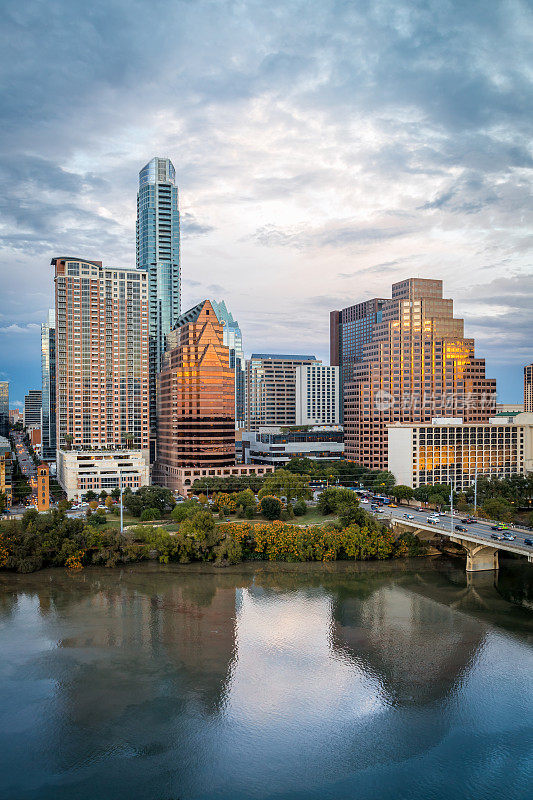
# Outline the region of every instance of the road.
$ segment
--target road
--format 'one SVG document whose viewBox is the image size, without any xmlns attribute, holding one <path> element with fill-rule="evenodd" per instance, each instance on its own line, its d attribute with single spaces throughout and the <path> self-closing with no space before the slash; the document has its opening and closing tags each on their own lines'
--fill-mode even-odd
<svg viewBox="0 0 533 800">
<path fill-rule="evenodd" d="M 466 514 L 455 512 L 452 524 L 452 519 L 449 513 L 440 517 L 441 522 L 437 525 L 430 525 L 437 532 L 458 537 L 465 536 L 474 536 L 486 541 L 492 546 L 511 551 L 516 547 L 520 547 L 523 554 L 524 550 L 533 555 L 533 546 L 527 546 L 523 540 L 528 539 L 533 540 L 533 533 L 514 527 L 506 531 L 515 537 L 515 541 L 505 541 L 492 539 L 492 534 L 498 533 L 492 529 L 492 523 L 479 521 L 472 524 L 467 524 L 461 521 L 467 518 Z M 382 512 L 374 512 L 376 516 L 385 519 L 392 518 L 405 523 L 419 523 L 428 528 L 427 520 L 432 512 L 428 510 L 421 512 L 412 507 L 400 506 L 394 509 L 384 505 Z M 456 524 L 467 530 L 465 531 L 455 531 Z M 362 507 L 370 511 L 370 504 L 362 504 Z M 413 519 L 406 519 L 406 514 L 412 515 Z M 500 531 L 499 536 L 504 532 Z"/>
<path fill-rule="evenodd" d="M 22 472 L 27 478 L 36 477 L 36 468 L 32 458 L 25 444 L 21 433 L 14 433 L 15 451 L 16 457 Z"/>
</svg>

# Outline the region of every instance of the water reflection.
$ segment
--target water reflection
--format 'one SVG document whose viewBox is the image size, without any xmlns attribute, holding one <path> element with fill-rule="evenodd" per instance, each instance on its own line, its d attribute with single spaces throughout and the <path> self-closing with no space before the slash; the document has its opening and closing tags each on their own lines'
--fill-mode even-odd
<svg viewBox="0 0 533 800">
<path fill-rule="evenodd" d="M 409 785 L 410 796 L 429 796 L 436 763 L 446 776 L 447 759 L 463 761 L 465 798 L 487 753 L 486 739 L 495 719 L 505 720 L 507 745 L 513 740 L 512 726 L 518 727 L 531 663 L 531 616 L 507 603 L 493 578 L 476 576 L 470 581 L 456 568 L 437 568 L 419 563 L 397 565 L 346 565 L 273 572 L 262 566 L 236 572 L 212 570 L 211 574 L 148 565 L 121 571 L 94 570 L 72 575 L 59 571 L 0 577 L 0 798 L 12 800 L 79 798 L 181 798 L 352 797 L 356 780 L 361 798 L 383 796 L 381 780 L 398 795 Z M 478 749 L 445 751 L 448 742 L 467 729 L 481 738 Z M 506 796 L 518 798 L 528 768 L 518 769 Z M 505 777 L 501 758 L 490 772 L 493 789 Z M 497 682 L 498 668 L 514 665 L 504 688 Z M 449 798 L 441 775 L 442 793 L 431 789 L 433 797 Z M 403 773 L 416 759 L 417 768 L 410 776 Z M 430 769 L 419 763 L 429 757 L 435 761 Z"/>
</svg>

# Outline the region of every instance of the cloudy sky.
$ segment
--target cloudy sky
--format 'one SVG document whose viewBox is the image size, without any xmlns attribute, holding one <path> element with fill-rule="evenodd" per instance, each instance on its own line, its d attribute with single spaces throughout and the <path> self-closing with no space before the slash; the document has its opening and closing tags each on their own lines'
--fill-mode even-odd
<svg viewBox="0 0 533 800">
<path fill-rule="evenodd" d="M 525 0 L 115 0 L 4 0 L 2 35 L 1 234 L 0 377 L 12 380 L 12 401 L 22 401 L 25 390 L 40 386 L 40 325 L 54 296 L 50 258 L 73 253 L 111 265 L 134 265 L 137 172 L 154 155 L 172 157 L 179 179 L 182 215 L 183 309 L 208 296 L 224 300 L 241 323 L 246 350 L 309 351 L 328 359 L 328 311 L 374 296 L 388 296 L 392 282 L 410 276 L 441 277 L 488 367 L 488 375 L 498 377 L 501 400 L 521 400 L 523 363 L 533 362 L 531 236 L 532 7 Z"/>
</svg>

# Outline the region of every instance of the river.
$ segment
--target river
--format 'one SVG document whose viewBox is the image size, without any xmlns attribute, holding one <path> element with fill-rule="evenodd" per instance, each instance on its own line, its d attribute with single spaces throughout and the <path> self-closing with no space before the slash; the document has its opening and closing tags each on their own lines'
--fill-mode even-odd
<svg viewBox="0 0 533 800">
<path fill-rule="evenodd" d="M 503 559 L 499 576 L 486 572 L 467 578 L 462 564 L 424 559 L 401 562 L 284 566 L 260 564 L 229 568 L 141 565 L 120 569 L 48 570 L 30 575 L 0 574 L 0 800 L 330 800 L 525 800 L 533 795 L 533 566 Z"/>
</svg>

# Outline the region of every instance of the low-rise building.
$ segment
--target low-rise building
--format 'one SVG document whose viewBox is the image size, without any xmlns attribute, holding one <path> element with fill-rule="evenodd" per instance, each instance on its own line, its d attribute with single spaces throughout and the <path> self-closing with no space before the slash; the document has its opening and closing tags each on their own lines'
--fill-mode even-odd
<svg viewBox="0 0 533 800">
<path fill-rule="evenodd" d="M 396 483 L 414 487 L 439 483 L 452 483 L 457 491 L 463 491 L 474 483 L 475 475 L 502 478 L 533 472 L 533 413 L 511 413 L 497 414 L 485 424 L 464 424 L 461 418 L 434 418 L 431 424 L 414 425 L 401 423 L 387 426 L 388 440 L 389 468 L 396 478 Z"/>
<path fill-rule="evenodd" d="M 89 489 L 98 493 L 103 489 L 108 492 L 114 488 L 127 487 L 135 490 L 150 483 L 148 459 L 146 451 L 125 449 L 107 451 L 57 450 L 57 479 L 67 495 L 67 500 L 80 499 Z"/>
<path fill-rule="evenodd" d="M 201 479 L 211 478 L 215 479 L 222 478 L 240 477 L 250 475 L 258 475 L 263 476 L 274 471 L 274 467 L 265 465 L 261 466 L 249 465 L 239 465 L 235 465 L 222 467 L 186 467 L 176 468 L 172 477 L 172 484 L 169 488 L 179 495 L 186 496 L 190 491 L 195 481 Z"/>
<path fill-rule="evenodd" d="M 258 432 L 243 432 L 243 450 L 245 463 L 253 463 L 270 464 L 276 466 L 283 466 L 293 458 L 307 458 L 320 461 L 339 459 L 343 457 L 344 451 L 343 430 L 342 426 L 321 426 L 285 428 L 277 426 L 261 426 Z"/>
</svg>

